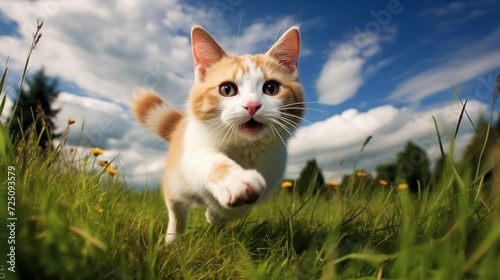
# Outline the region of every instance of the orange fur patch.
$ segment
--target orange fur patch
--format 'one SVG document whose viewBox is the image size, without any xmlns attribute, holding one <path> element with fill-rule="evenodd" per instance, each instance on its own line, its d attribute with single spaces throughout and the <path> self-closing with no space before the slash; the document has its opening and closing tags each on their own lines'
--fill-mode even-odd
<svg viewBox="0 0 500 280">
<path fill-rule="evenodd" d="M 208 120 L 216 116 L 218 104 L 219 104 L 218 87 L 213 87 L 204 88 L 205 84 L 198 84 L 192 87 L 192 92 L 194 93 L 191 97 L 190 103 L 191 109 L 195 116 L 197 118 L 201 120 Z"/>
<path fill-rule="evenodd" d="M 170 141 L 171 136 L 175 131 L 177 124 L 183 119 L 184 115 L 180 112 L 173 109 L 167 106 L 156 92 L 149 90 L 144 90 L 134 97 L 134 103 L 133 101 L 132 111 L 138 121 L 157 135 L 169 141 Z"/>
<path fill-rule="evenodd" d="M 169 149 L 167 153 L 167 157 L 164 175 L 163 180 L 163 193 L 166 200 L 173 201 L 175 200 L 175 194 L 170 190 L 169 181 L 170 183 L 169 176 L 175 175 L 173 176 L 179 176 L 178 179 L 183 182 L 184 180 L 178 171 L 182 156 L 184 147 L 183 142 L 183 135 L 186 128 L 187 123 L 184 118 L 176 127 L 176 131 L 171 135 L 171 139 Z"/>
<path fill-rule="evenodd" d="M 304 112 L 303 97 L 303 90 L 299 82 L 297 73 L 290 73 L 289 69 L 270 56 L 260 54 L 253 56 L 254 63 L 263 71 L 266 80 L 276 80 L 282 85 L 279 93 L 274 97 L 281 100 L 284 105 L 283 111 L 294 116 L 298 116 L 296 118 L 288 116 L 286 118 L 298 124 Z"/>
<path fill-rule="evenodd" d="M 210 181 L 214 183 L 216 183 L 222 180 L 228 176 L 230 171 L 231 165 L 230 165 L 226 163 L 219 163 L 213 167 L 210 177 Z"/>
<path fill-rule="evenodd" d="M 170 111 L 165 111 L 160 118 L 156 127 L 156 133 L 161 136 L 165 138 L 166 140 L 170 142 L 173 134 L 176 132 L 176 127 L 183 117 L 183 115 L 177 111 L 172 110 Z"/>
<path fill-rule="evenodd" d="M 151 91 L 146 91 L 141 93 L 135 97 L 134 104 L 132 108 L 132 112 L 139 122 L 145 123 L 148 112 L 152 109 L 164 103 L 162 100 L 155 92 Z"/>
<path fill-rule="evenodd" d="M 292 83 L 282 85 L 282 92 L 278 96 L 284 104 L 288 104 L 288 106 L 285 105 L 284 109 L 281 109 L 285 112 L 293 115 L 298 117 L 296 118 L 290 118 L 290 116 L 286 117 L 298 124 L 304 113 L 303 96 L 303 91 L 301 86 L 297 81 Z"/>
<path fill-rule="evenodd" d="M 290 109 L 283 109 L 284 112 L 297 116 L 297 118 L 290 117 L 291 121 L 298 123 L 303 114 L 303 90 L 298 80 L 298 76 L 297 72 L 291 73 L 287 67 L 272 57 L 264 54 L 259 54 L 255 55 L 244 55 L 239 57 L 232 55 L 225 55 L 221 60 L 214 64 L 207 70 L 205 78 L 203 82 L 197 83 L 192 87 L 190 94 L 190 108 L 196 118 L 200 120 L 206 121 L 216 117 L 219 112 L 217 110 L 221 97 L 219 93 L 219 87 L 223 82 L 230 81 L 234 81 L 238 74 L 246 75 L 249 70 L 244 60 L 250 59 L 262 72 L 265 80 L 277 80 L 281 85 L 281 92 L 274 97 L 282 101 L 284 105 L 288 104 L 292 104 Z"/>
</svg>

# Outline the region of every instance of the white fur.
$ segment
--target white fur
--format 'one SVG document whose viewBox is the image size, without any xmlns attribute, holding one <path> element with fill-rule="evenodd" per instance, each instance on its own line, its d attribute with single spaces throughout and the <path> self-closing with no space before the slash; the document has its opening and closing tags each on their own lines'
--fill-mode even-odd
<svg viewBox="0 0 500 280">
<path fill-rule="evenodd" d="M 169 212 L 169 219 L 166 240 L 167 244 L 186 229 L 187 206 L 201 204 L 207 207 L 205 216 L 209 223 L 218 224 L 242 217 L 248 213 L 253 202 L 261 202 L 268 198 L 278 186 L 284 172 L 287 160 L 286 143 L 297 125 L 293 120 L 284 120 L 280 108 L 282 101 L 274 96 L 265 95 L 261 90 L 265 82 L 265 74 L 247 57 L 242 57 L 248 69 L 245 75 L 241 69 L 232 81 L 238 86 L 237 95 L 221 99 L 216 110 L 220 113 L 216 119 L 202 121 L 196 118 L 195 112 L 188 112 L 184 129 L 181 133 L 182 151 L 177 151 L 181 156 L 179 162 L 170 163 L 163 179 L 166 184 L 166 201 Z M 205 72 L 210 65 L 222 57 L 225 53 L 210 35 L 200 27 L 195 26 L 192 30 L 193 52 L 195 63 L 195 83 L 203 82 Z M 297 27 L 291 27 L 266 54 L 288 67 L 291 77 L 297 76 L 296 66 L 299 48 L 299 35 Z M 241 126 L 252 119 L 264 125 L 264 129 L 257 133 L 257 126 L 247 125 L 244 131 Z M 214 172 L 215 167 L 225 166 L 225 172 L 220 173 Z M 248 109 L 248 104 L 253 104 L 251 116 Z M 255 111 L 257 102 L 261 106 Z M 219 177 L 214 179 L 214 173 Z M 257 193 L 259 199 L 255 201 Z M 154 116 L 160 115 L 157 111 Z"/>
<path fill-rule="evenodd" d="M 169 177 L 165 178 L 169 183 L 169 192 L 174 194 L 173 199 L 178 203 L 166 202 L 169 209 L 169 223 L 167 231 L 166 241 L 169 242 L 185 230 L 187 217 L 186 206 L 200 203 L 206 205 L 206 218 L 209 223 L 218 224 L 231 220 L 240 218 L 247 214 L 251 207 L 248 203 L 235 207 L 228 206 L 237 199 L 243 200 L 248 199 L 247 188 L 251 188 L 253 192 L 259 194 L 258 202 L 263 201 L 270 196 L 279 184 L 285 169 L 287 158 L 285 142 L 289 135 L 278 127 L 274 133 L 270 127 L 269 118 L 275 117 L 278 112 L 277 106 L 281 103 L 278 99 L 262 94 L 262 87 L 265 81 L 263 73 L 251 61 L 246 60 L 250 70 L 247 75 L 240 75 L 234 80 L 239 89 L 239 94 L 232 98 L 226 98 L 219 104 L 221 112 L 220 119 L 228 131 L 221 132 L 216 129 L 220 122 L 208 125 L 195 118 L 192 114 L 188 114 L 186 131 L 182 137 L 184 148 L 179 170 L 169 170 Z M 253 118 L 265 124 L 265 129 L 256 136 L 250 136 L 239 130 L 229 130 L 230 126 L 238 126 L 252 118 L 243 106 L 248 102 L 260 102 L 262 105 Z M 228 176 L 217 182 L 211 182 L 211 176 L 214 166 L 222 163 L 230 165 L 230 171 Z M 278 130 L 281 135 L 277 136 Z"/>
</svg>

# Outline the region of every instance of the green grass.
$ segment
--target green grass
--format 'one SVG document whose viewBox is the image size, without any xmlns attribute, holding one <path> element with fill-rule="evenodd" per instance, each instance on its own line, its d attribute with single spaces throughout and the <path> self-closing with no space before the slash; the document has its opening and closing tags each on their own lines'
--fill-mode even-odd
<svg viewBox="0 0 500 280">
<path fill-rule="evenodd" d="M 27 134 L 21 143 L 13 144 L 8 134 L 8 124 L 0 124 L 0 181 L 2 185 L 0 212 L 0 278 L 11 279 L 293 279 L 498 279 L 500 252 L 500 219 L 498 215 L 498 185 L 488 176 L 490 168 L 475 169 L 473 163 L 469 166 L 460 166 L 451 161 L 453 150 L 449 152 L 439 181 L 423 188 L 421 193 L 414 195 L 407 190 L 398 190 L 393 186 L 383 186 L 366 179 L 352 179 L 345 189 L 327 189 L 328 195 L 311 193 L 301 198 L 296 192 L 282 189 L 268 202 L 258 206 L 244 219 L 232 222 L 221 228 L 212 227 L 205 222 L 204 209 L 191 210 L 187 232 L 167 247 L 163 243 L 167 221 L 167 212 L 160 192 L 154 185 L 143 191 L 134 191 L 124 186 L 120 177 L 107 174 L 97 163 L 104 157 L 88 154 L 81 159 L 61 145 L 49 154 L 42 155 L 35 144 L 36 135 Z M 16 272 L 7 271 L 8 235 L 4 226 L 8 219 L 7 207 L 8 167 L 15 168 Z M 0 113 L 6 100 L 2 97 Z"/>
<path fill-rule="evenodd" d="M 398 190 L 393 186 L 382 186 L 366 180 L 354 181 L 348 186 L 351 190 L 329 190 L 332 196 L 310 195 L 300 199 L 295 192 L 282 189 L 268 202 L 258 206 L 244 219 L 230 223 L 222 228 L 211 227 L 205 221 L 202 208 L 191 211 L 187 233 L 168 246 L 163 244 L 168 216 L 159 190 L 132 191 L 122 184 L 119 175 L 114 177 L 104 172 L 97 163 L 102 156 L 95 157 L 90 154 L 81 159 L 70 153 L 56 150 L 42 159 L 31 137 L 27 137 L 24 142 L 6 148 L 1 160 L 2 186 L 7 186 L 7 166 L 16 168 L 16 273 L 8 276 L 29 279 L 309 279 L 388 279 L 496 279 L 498 272 L 498 261 L 500 257 L 500 220 L 494 213 L 495 205 L 488 195 L 490 186 L 485 180 L 485 174 L 477 174 L 466 166 L 460 170 L 452 161 L 446 162 L 440 182 L 416 196 L 407 190 Z M 2 125 L 2 141 L 10 142 Z M 2 221 L 6 220 L 6 207 L 2 206 Z M 6 192 L 2 191 L 2 200 L 6 202 Z M 2 246 L 2 258 L 6 255 Z"/>
</svg>

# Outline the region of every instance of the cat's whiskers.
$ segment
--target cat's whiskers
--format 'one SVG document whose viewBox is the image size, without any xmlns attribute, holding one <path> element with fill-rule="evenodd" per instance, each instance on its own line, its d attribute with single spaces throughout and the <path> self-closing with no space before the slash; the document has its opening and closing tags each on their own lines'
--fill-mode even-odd
<svg viewBox="0 0 500 280">
<path fill-rule="evenodd" d="M 300 128 L 300 125 L 297 123 L 284 117 L 282 117 L 279 119 L 283 122 L 287 124 L 291 127 L 296 129 Z"/>
<path fill-rule="evenodd" d="M 227 137 L 227 144 L 233 143 L 232 142 L 232 138 L 235 134 L 237 130 L 237 125 L 232 123 L 228 124 L 230 125 L 225 125 L 226 132 L 224 136 L 224 137 L 221 142 L 222 144 L 225 142 Z M 235 139 L 236 141 L 236 136 Z"/>
<path fill-rule="evenodd" d="M 221 143 L 222 144 L 225 142 L 228 135 L 234 129 L 234 125 L 228 125 L 218 119 L 209 119 L 211 120 L 204 121 L 204 124 L 213 128 L 213 132 L 216 134 L 214 136 L 217 140 L 224 133 Z M 227 140 L 230 141 L 230 138 Z"/>
<path fill-rule="evenodd" d="M 301 121 L 308 122 L 306 123 L 312 124 L 312 122 L 302 117 L 292 114 L 285 112 L 281 112 L 282 115 L 288 117 L 300 120 Z"/>
<path fill-rule="evenodd" d="M 315 111 L 324 113 L 326 111 L 317 108 L 305 107 L 306 106 L 300 107 L 291 107 L 297 105 L 316 104 L 322 104 L 321 102 L 317 102 L 311 101 L 309 102 L 296 102 L 280 105 L 279 108 L 286 109 L 294 109 L 306 111 Z"/>
<path fill-rule="evenodd" d="M 227 127 L 226 125 L 222 124 L 221 124 L 216 128 L 218 128 L 218 132 L 215 138 L 218 139 L 220 134 L 224 133 L 224 135 L 221 141 L 222 145 L 225 142 L 228 135 L 231 130 L 231 127 Z"/>
<path fill-rule="evenodd" d="M 239 125 L 235 124 L 232 127 L 232 128 L 234 139 L 235 144 L 237 141 L 237 137 L 238 129 Z"/>
<path fill-rule="evenodd" d="M 152 147 L 154 147 L 161 143 L 163 143 L 167 141 L 167 139 L 166 141 L 167 137 L 163 138 L 162 138 L 153 144 Z"/>
<path fill-rule="evenodd" d="M 277 118 L 279 119 L 273 118 L 268 119 L 273 123 L 278 125 L 279 126 L 286 132 L 291 136 L 293 136 L 293 134 L 290 130 L 291 127 L 287 127 L 287 125 L 281 122 L 285 118 Z M 280 135 L 281 136 L 279 132 L 278 135 Z"/>
<path fill-rule="evenodd" d="M 281 135 L 276 127 L 275 127 L 273 122 L 271 122 L 270 121 L 269 126 L 270 127 L 276 141 L 276 135 L 277 134 L 281 141 L 283 143 L 285 147 L 287 147 L 287 143 L 286 142 Z M 276 132 L 276 134 L 274 133 Z"/>
<path fill-rule="evenodd" d="M 278 134 L 278 131 L 275 132 L 275 129 L 272 123 L 269 123 L 269 126 L 274 138 L 274 142 L 275 141 L 277 140 L 276 135 L 277 132 Z"/>
<path fill-rule="evenodd" d="M 195 75 L 195 82 L 190 90 L 189 111 L 185 114 L 164 105 L 159 94 L 151 92 L 143 97 L 132 110 L 140 122 L 147 128 L 169 142 L 169 148 L 163 186 L 168 212 L 168 223 L 165 241 L 170 244 L 175 237 L 185 232 L 187 224 L 187 208 L 193 204 L 203 204 L 207 206 L 205 216 L 208 222 L 220 224 L 224 222 L 245 217 L 250 209 L 251 204 L 264 201 L 278 185 L 286 168 L 287 141 L 299 126 L 300 121 L 306 121 L 301 114 L 305 111 L 303 96 L 297 76 L 298 72 L 289 73 L 296 69 L 299 52 L 300 38 L 298 27 L 292 27 L 275 42 L 265 54 L 236 56 L 230 55 L 201 27 L 195 25 L 191 30 L 191 41 Z M 284 95 L 276 96 L 274 85 L 272 94 L 263 84 L 272 81 L 283 85 Z M 212 87 L 218 83 L 219 94 Z M 238 52 L 240 44 L 238 40 L 235 44 Z M 300 89 L 290 93 L 290 89 Z M 238 39 L 240 30 L 238 25 Z"/>
<path fill-rule="evenodd" d="M 300 107 L 296 105 L 314 104 L 318 104 L 320 102 L 294 102 L 292 103 L 284 104 L 279 106 L 278 108 L 281 114 L 288 117 L 293 118 L 312 124 L 312 122 L 308 120 L 303 117 L 299 116 L 286 112 L 284 111 L 288 110 L 292 110 L 313 111 L 324 112 L 324 111 L 320 109 L 307 107 L 300 106 Z"/>
</svg>

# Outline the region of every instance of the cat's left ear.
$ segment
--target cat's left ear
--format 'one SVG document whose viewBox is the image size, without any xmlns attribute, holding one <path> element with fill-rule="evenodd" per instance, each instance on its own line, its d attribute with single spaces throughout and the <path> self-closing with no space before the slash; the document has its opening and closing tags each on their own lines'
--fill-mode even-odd
<svg viewBox="0 0 500 280">
<path fill-rule="evenodd" d="M 226 55 L 225 51 L 221 48 L 217 42 L 209 35 L 209 33 L 199 26 L 194 26 L 191 31 L 192 45 L 192 50 L 194 62 L 195 72 L 195 77 L 196 81 L 200 82 L 204 80 L 204 77 L 208 68 L 221 59 Z"/>
<path fill-rule="evenodd" d="M 297 64 L 299 55 L 300 45 L 300 34 L 298 26 L 295 26 L 288 29 L 272 47 L 268 50 L 269 51 L 265 54 L 274 58 L 289 69 L 291 73 L 295 73 L 297 70 Z"/>
</svg>

